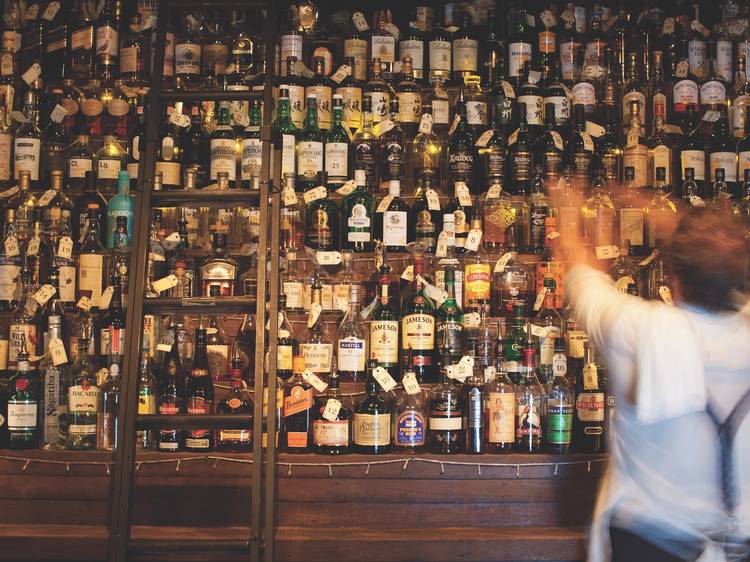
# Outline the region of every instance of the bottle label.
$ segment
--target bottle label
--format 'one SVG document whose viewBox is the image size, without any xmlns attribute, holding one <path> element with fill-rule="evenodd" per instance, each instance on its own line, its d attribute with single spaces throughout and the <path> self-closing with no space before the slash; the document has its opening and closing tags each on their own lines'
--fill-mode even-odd
<svg viewBox="0 0 750 562">
<path fill-rule="evenodd" d="M 429 419 L 429 429 L 432 431 L 457 431 L 463 429 L 463 419 L 462 412 L 457 407 L 457 402 L 454 404 L 455 408 L 447 408 L 444 402 L 438 404 L 438 410 L 433 403 Z"/>
<path fill-rule="evenodd" d="M 295 140 L 295 135 L 284 134 L 282 137 L 282 161 L 281 165 L 282 171 L 282 176 L 289 174 L 296 174 L 296 163 Z"/>
<path fill-rule="evenodd" d="M 724 170 L 726 182 L 737 182 L 737 155 L 733 152 L 712 152 L 709 159 L 710 173 L 710 179 L 712 182 L 715 178 L 715 173 L 716 169 L 723 168 Z"/>
<path fill-rule="evenodd" d="M 705 41 L 699 40 L 690 40 L 688 46 L 688 54 L 689 72 L 701 79 L 705 74 L 706 52 L 706 45 Z"/>
<path fill-rule="evenodd" d="M 295 385 L 290 391 L 288 396 L 284 397 L 283 410 L 284 417 L 288 417 L 301 412 L 311 409 L 313 406 L 313 392 L 312 388 L 305 388 L 299 385 Z"/>
<path fill-rule="evenodd" d="M 391 428 L 391 416 L 389 413 L 371 414 L 366 414 L 354 413 L 354 444 L 364 446 L 386 446 L 390 444 L 391 438 L 390 430 Z"/>
<path fill-rule="evenodd" d="M 563 80 L 568 81 L 572 81 L 576 79 L 578 74 L 577 53 L 578 48 L 582 45 L 579 43 L 568 40 L 569 41 L 564 41 L 559 45 L 560 55 L 561 71 Z"/>
<path fill-rule="evenodd" d="M 526 105 L 527 111 L 527 121 L 529 125 L 544 125 L 543 106 L 543 100 L 542 96 L 528 95 L 524 95 L 518 97 L 518 103 Z"/>
<path fill-rule="evenodd" d="M 555 52 L 556 48 L 556 36 L 554 32 L 547 30 L 538 33 L 538 49 L 540 53 L 546 53 L 550 54 Z"/>
<path fill-rule="evenodd" d="M 465 265 L 464 286 L 464 301 L 467 306 L 475 306 L 481 302 L 489 302 L 490 298 L 490 287 L 491 271 L 489 263 L 475 263 Z"/>
<path fill-rule="evenodd" d="M 370 358 L 375 360 L 379 363 L 388 364 L 397 364 L 399 351 L 398 341 L 399 337 L 399 325 L 398 321 L 390 321 L 374 320 L 370 322 Z"/>
<path fill-rule="evenodd" d="M 685 112 L 690 105 L 697 109 L 698 108 L 700 91 L 698 86 L 695 81 L 688 79 L 684 79 L 675 83 L 673 87 L 673 108 L 675 112 L 680 113 Z"/>
<path fill-rule="evenodd" d="M 118 39 L 118 33 L 114 28 L 107 26 L 96 28 L 96 52 L 97 56 L 103 56 L 110 57 L 117 56 L 119 44 Z"/>
<path fill-rule="evenodd" d="M 287 297 L 287 308 L 294 310 L 300 310 L 304 308 L 304 285 L 300 282 L 295 282 L 285 281 L 283 284 L 284 292 Z"/>
<path fill-rule="evenodd" d="M 228 368 L 230 350 L 228 344 L 218 343 L 220 344 L 208 344 L 206 347 L 207 356 L 209 367 L 209 372 L 214 379 L 222 378 L 227 374 Z"/>
<path fill-rule="evenodd" d="M 101 158 L 98 160 L 97 173 L 97 178 L 100 180 L 104 179 L 113 180 L 117 180 L 121 167 L 121 159 L 109 159 Z"/>
<path fill-rule="evenodd" d="M 99 388 L 84 381 L 84 384 L 71 386 L 68 391 L 68 412 L 80 414 L 83 413 L 96 413 L 98 408 Z"/>
<path fill-rule="evenodd" d="M 374 122 L 379 122 L 385 118 L 387 114 L 390 101 L 390 95 L 386 92 L 371 92 L 366 94 L 370 97 L 371 101 L 372 113 Z"/>
<path fill-rule="evenodd" d="M 298 157 L 297 168 L 297 175 L 302 177 L 307 180 L 314 180 L 318 172 L 323 170 L 324 154 L 324 147 L 322 142 L 316 141 L 301 141 L 297 143 L 297 153 Z"/>
<path fill-rule="evenodd" d="M 41 143 L 40 139 L 16 137 L 14 143 L 14 178 L 19 180 L 21 171 L 29 171 L 31 181 L 39 181 L 39 175 Z"/>
<path fill-rule="evenodd" d="M 333 347 L 331 343 L 306 343 L 300 345 L 301 353 L 305 360 L 305 368 L 315 373 L 330 373 Z"/>
<path fill-rule="evenodd" d="M 0 256 L 0 301 L 10 301 L 14 300 L 19 285 L 18 281 L 21 269 L 18 257 L 14 258 L 4 256 Z"/>
<path fill-rule="evenodd" d="M 672 184 L 672 150 L 667 146 L 662 144 L 655 147 L 650 151 L 650 155 L 651 164 L 650 168 L 651 178 L 655 178 L 657 168 L 661 167 L 665 169 L 665 180 L 668 186 Z"/>
<path fill-rule="evenodd" d="M 210 144 L 210 180 L 216 180 L 219 172 L 224 172 L 228 173 L 229 181 L 235 181 L 236 177 L 236 158 L 235 147 L 236 143 L 234 139 L 211 139 Z"/>
<path fill-rule="evenodd" d="M 750 151 L 743 151 L 738 154 L 738 162 L 739 172 L 738 177 L 740 181 L 744 181 L 745 175 L 745 170 L 750 168 Z"/>
<path fill-rule="evenodd" d="M 20 430 L 35 430 L 37 425 L 37 417 L 38 403 L 35 402 L 31 403 L 17 402 L 12 400 L 8 400 L 7 422 L 9 431 Z"/>
<path fill-rule="evenodd" d="M 84 254 L 79 255 L 79 263 L 78 280 L 79 290 L 82 296 L 87 296 L 93 302 L 97 302 L 101 296 L 104 267 L 104 256 L 97 254 Z"/>
<path fill-rule="evenodd" d="M 308 444 L 309 434 L 305 431 L 299 432 L 291 431 L 287 431 L 286 435 L 287 441 L 287 447 L 307 448 Z"/>
<path fill-rule="evenodd" d="M 406 246 L 407 242 L 407 221 L 408 213 L 405 211 L 386 211 L 383 215 L 383 243 L 387 246 Z"/>
<path fill-rule="evenodd" d="M 426 425 L 424 416 L 421 412 L 412 409 L 408 409 L 398 414 L 396 421 L 396 426 L 395 445 L 406 447 L 418 447 L 425 445 L 425 427 Z"/>
<path fill-rule="evenodd" d="M 298 85 L 286 85 L 289 92 L 289 98 L 291 110 L 291 120 L 298 129 L 303 129 L 305 114 L 305 87 Z"/>
<path fill-rule="evenodd" d="M 312 94 L 316 95 L 317 101 L 317 107 L 318 125 L 320 128 L 325 130 L 330 129 L 331 125 L 332 111 L 332 88 L 328 86 L 308 86 L 305 92 L 305 96 Z"/>
<path fill-rule="evenodd" d="M 0 134 L 0 181 L 9 181 L 11 176 L 11 152 L 12 142 L 11 135 L 7 134 Z"/>
<path fill-rule="evenodd" d="M 320 420 L 314 420 L 312 424 L 313 444 L 323 446 L 348 446 L 350 441 L 349 430 L 349 420 L 330 421 L 322 419 Z"/>
<path fill-rule="evenodd" d="M 529 181 L 531 177 L 532 156 L 531 152 L 525 151 L 512 152 L 512 173 L 514 181 Z"/>
<path fill-rule="evenodd" d="M 633 167 L 635 171 L 634 183 L 636 187 L 646 187 L 648 184 L 648 149 L 643 145 L 637 145 L 637 146 L 626 149 L 623 160 L 623 164 L 625 168 L 629 167 Z"/>
<path fill-rule="evenodd" d="M 69 178 L 76 178 L 80 179 L 85 178 L 85 173 L 92 170 L 92 158 L 71 158 L 69 161 Z"/>
<path fill-rule="evenodd" d="M 293 367 L 293 347 L 288 345 L 277 345 L 277 369 L 281 371 L 291 371 Z"/>
<path fill-rule="evenodd" d="M 463 38 L 465 39 L 455 39 L 453 42 L 453 67 L 454 71 L 477 72 L 478 40 Z"/>
<path fill-rule="evenodd" d="M 509 50 L 509 55 L 508 68 L 509 76 L 513 78 L 519 78 L 522 74 L 525 62 L 531 61 L 532 55 L 532 46 L 530 43 L 520 42 L 510 43 Z"/>
<path fill-rule="evenodd" d="M 168 162 L 160 161 L 156 163 L 156 173 L 161 172 L 163 185 L 174 186 L 181 186 L 181 165 L 177 162 Z"/>
<path fill-rule="evenodd" d="M 586 82 L 579 82 L 574 85 L 572 89 L 574 104 L 583 104 L 586 110 L 590 112 L 596 107 L 596 93 L 593 84 Z"/>
<path fill-rule="evenodd" d="M 136 46 L 132 47 L 125 47 L 120 50 L 120 73 L 134 73 L 138 72 L 138 59 L 139 47 Z"/>
<path fill-rule="evenodd" d="M 570 444 L 572 440 L 572 426 L 574 407 L 572 403 L 569 404 L 565 403 L 561 404 L 559 400 L 548 399 L 547 404 L 548 427 L 546 441 L 551 444 L 562 445 Z"/>
<path fill-rule="evenodd" d="M 201 44 L 177 44 L 175 48 L 175 69 L 177 75 L 186 74 L 184 75 L 195 74 L 200 74 L 201 54 Z"/>
<path fill-rule="evenodd" d="M 71 50 L 75 51 L 82 50 L 88 50 L 93 48 L 93 39 L 94 41 L 93 27 L 85 27 L 85 28 L 72 32 L 71 37 Z"/>
<path fill-rule="evenodd" d="M 348 87 L 347 86 L 337 88 L 336 93 L 342 95 L 343 122 L 344 126 L 351 130 L 357 130 L 361 125 L 361 112 L 362 90 L 358 87 Z"/>
<path fill-rule="evenodd" d="M 362 203 L 357 203 L 352 208 L 351 213 L 347 220 L 348 231 L 347 232 L 347 240 L 350 242 L 371 242 L 371 234 L 370 230 L 371 222 L 367 208 Z"/>
<path fill-rule="evenodd" d="M 339 340 L 338 345 L 337 360 L 338 370 L 344 372 L 364 372 L 366 361 L 366 343 L 364 339 L 360 339 L 353 336 L 350 336 Z"/>
<path fill-rule="evenodd" d="M 727 83 L 732 83 L 733 53 L 733 45 L 731 41 L 719 40 L 716 44 L 716 51 L 717 57 L 716 62 L 718 72 Z"/>
<path fill-rule="evenodd" d="M 218 442 L 231 442 L 245 444 L 249 444 L 251 441 L 251 437 L 252 433 L 248 430 L 220 430 L 218 433 Z"/>
<path fill-rule="evenodd" d="M 402 123 L 418 123 L 421 117 L 421 97 L 419 93 L 409 92 L 396 93 L 399 104 L 399 109 L 398 120 Z"/>
<path fill-rule="evenodd" d="M 329 142 L 325 144 L 325 170 L 328 174 L 329 180 L 344 180 L 348 179 L 348 162 L 349 156 L 348 152 L 349 144 L 344 142 Z"/>
<path fill-rule="evenodd" d="M 435 332 L 435 319 L 433 315 L 417 313 L 419 314 L 408 314 L 402 317 L 401 323 L 402 337 L 402 349 L 407 350 L 411 347 L 415 352 L 426 351 L 430 351 L 434 349 Z M 425 298 L 418 295 L 416 298 Z"/>
<path fill-rule="evenodd" d="M 433 98 L 432 103 L 432 109 L 433 123 L 440 125 L 448 125 L 450 112 L 448 100 L 436 99 Z"/>
<path fill-rule="evenodd" d="M 541 424 L 541 411 L 540 413 L 541 404 L 535 400 L 533 404 L 523 403 L 517 404 L 516 413 L 516 420 L 517 424 L 516 431 L 516 438 L 522 438 L 532 436 L 541 437 L 542 433 Z"/>
<path fill-rule="evenodd" d="M 639 103 L 640 115 L 644 115 L 646 104 L 645 95 L 639 91 L 632 91 L 625 94 L 622 99 L 622 119 L 623 123 L 630 123 L 630 106 L 632 102 L 636 101 Z"/>
<path fill-rule="evenodd" d="M 300 34 L 286 34 L 281 36 L 280 47 L 280 59 L 281 63 L 280 72 L 280 76 L 286 76 L 286 62 L 289 57 L 295 57 L 298 62 L 303 59 L 303 36 Z"/>
<path fill-rule="evenodd" d="M 139 415 L 155 414 L 157 410 L 156 406 L 156 402 L 155 395 L 148 391 L 144 391 L 144 388 L 139 389 L 138 404 L 137 411 Z"/>
<path fill-rule="evenodd" d="M 630 240 L 631 246 L 642 246 L 644 242 L 644 217 L 643 210 L 639 208 L 621 208 L 619 213 L 620 223 L 620 241 Z"/>
<path fill-rule="evenodd" d="M 494 393 L 490 392 L 488 398 L 488 441 L 491 443 L 512 443 L 515 439 L 515 395 L 513 392 L 501 393 Z"/>
<path fill-rule="evenodd" d="M 566 96 L 548 96 L 544 98 L 544 105 L 549 103 L 553 104 L 555 109 L 555 121 L 558 125 L 562 125 L 568 123 L 570 119 L 570 99 Z M 589 102 L 578 101 L 574 86 L 573 91 L 575 103 L 583 103 L 584 105 Z M 595 100 L 590 103 L 595 104 Z"/>
<path fill-rule="evenodd" d="M 399 43 L 399 48 L 400 60 L 403 60 L 407 56 L 411 57 L 414 74 L 415 78 L 419 79 L 423 78 L 424 42 L 420 40 L 404 40 Z"/>
<path fill-rule="evenodd" d="M 683 150 L 680 155 L 681 159 L 682 173 L 682 177 L 685 177 L 685 169 L 693 167 L 695 174 L 695 181 L 705 181 L 705 152 L 701 150 Z"/>
<path fill-rule="evenodd" d="M 605 400 L 604 393 L 584 393 L 578 394 L 575 406 L 578 419 L 584 422 L 604 422 L 604 414 Z"/>
<path fill-rule="evenodd" d="M 242 140 L 242 153 L 241 176 L 241 180 L 249 180 L 253 177 L 260 177 L 262 161 L 262 142 L 258 139 L 251 138 Z"/>
<path fill-rule="evenodd" d="M 701 85 L 700 90 L 700 100 L 702 105 L 713 104 L 711 105 L 724 104 L 726 101 L 726 89 L 725 85 L 718 81 L 712 80 Z"/>
<path fill-rule="evenodd" d="M 371 35 L 371 59 L 378 58 L 380 59 L 381 63 L 392 63 L 395 59 L 395 38 L 390 35 Z"/>
<path fill-rule="evenodd" d="M 467 123 L 474 126 L 479 125 L 487 125 L 488 117 L 487 110 L 487 106 L 486 102 L 471 100 L 466 101 L 466 109 Z M 540 99 L 540 106 L 541 104 L 541 97 Z"/>
<path fill-rule="evenodd" d="M 17 369 L 18 355 L 22 349 L 21 342 L 21 336 L 25 336 L 26 346 L 26 350 L 30 356 L 36 355 L 37 333 L 37 329 L 35 325 L 27 324 L 11 324 L 9 330 L 8 357 L 8 369 Z"/>
<path fill-rule="evenodd" d="M 431 72 L 438 71 L 448 73 L 451 71 L 451 53 L 452 49 L 450 43 L 446 41 L 438 41 L 429 41 L 429 58 Z"/>
</svg>

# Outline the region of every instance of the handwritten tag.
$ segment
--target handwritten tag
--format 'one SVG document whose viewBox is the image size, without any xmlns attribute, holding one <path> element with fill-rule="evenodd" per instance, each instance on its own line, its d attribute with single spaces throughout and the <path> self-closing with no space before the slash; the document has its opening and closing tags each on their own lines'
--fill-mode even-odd
<svg viewBox="0 0 750 562">
<path fill-rule="evenodd" d="M 602 136 L 606 133 L 606 129 L 602 126 L 596 123 L 590 121 L 586 121 L 586 127 L 585 132 L 591 136 L 597 138 Z"/>
<path fill-rule="evenodd" d="M 512 252 L 507 252 L 500 257 L 496 263 L 493 270 L 494 273 L 503 273 L 508 263 L 516 256 L 516 252 L 510 251 Z"/>
<path fill-rule="evenodd" d="M 352 178 L 346 182 L 339 188 L 335 192 L 343 196 L 349 195 L 351 193 L 357 188 L 356 183 Z"/>
<path fill-rule="evenodd" d="M 11 197 L 19 192 L 19 188 L 17 185 L 7 190 L 0 192 L 0 198 L 4 199 L 7 198 Z"/>
<path fill-rule="evenodd" d="M 533 336 L 543 339 L 547 337 L 551 331 L 553 331 L 554 327 L 548 326 L 544 327 L 533 324 L 531 326 L 531 332 Z"/>
<path fill-rule="evenodd" d="M 494 135 L 494 129 L 488 129 L 482 133 L 476 141 L 474 146 L 481 147 L 486 147 L 488 142 Z"/>
<path fill-rule="evenodd" d="M 583 132 L 581 132 L 581 136 L 583 140 L 584 145 L 584 149 L 587 151 L 592 152 L 594 151 L 594 145 L 592 137 L 589 133 Z"/>
<path fill-rule="evenodd" d="M 305 204 L 309 204 L 314 201 L 321 199 L 324 199 L 327 195 L 327 188 L 324 186 L 319 186 L 304 192 L 303 197 Z"/>
<path fill-rule="evenodd" d="M 172 274 L 157 280 L 152 283 L 152 287 L 155 291 L 160 293 L 164 291 L 168 290 L 174 287 L 178 284 L 178 279 L 176 275 Z"/>
<path fill-rule="evenodd" d="M 336 265 L 340 264 L 342 260 L 342 256 L 340 252 L 336 251 L 318 251 L 315 255 L 316 262 L 320 265 Z"/>
<path fill-rule="evenodd" d="M 554 144 L 557 149 L 561 151 L 564 150 L 564 143 L 562 138 L 560 134 L 556 131 L 552 131 L 551 134 L 553 141 Z"/>
<path fill-rule="evenodd" d="M 92 304 L 89 298 L 85 296 L 82 296 L 77 303 L 76 306 L 82 310 L 87 312 L 91 309 L 92 305 Z"/>
<path fill-rule="evenodd" d="M 48 348 L 54 365 L 56 366 L 61 365 L 68 362 L 67 356 L 63 342 L 59 338 L 55 338 L 50 340 L 48 344 Z"/>
<path fill-rule="evenodd" d="M 398 40 L 400 35 L 400 31 L 397 26 L 390 22 L 389 22 L 385 24 L 384 29 L 386 30 L 393 35 L 397 42 Z"/>
<path fill-rule="evenodd" d="M 426 113 L 421 116 L 419 127 L 419 132 L 423 134 L 431 134 L 433 129 L 434 119 L 432 115 Z"/>
<path fill-rule="evenodd" d="M 335 71 L 331 77 L 331 79 L 339 85 L 347 76 L 351 75 L 351 67 L 347 64 L 343 64 Z"/>
<path fill-rule="evenodd" d="M 60 8 L 60 2 L 54 1 L 48 4 L 42 15 L 42 19 L 49 21 L 51 21 L 54 19 Z"/>
<path fill-rule="evenodd" d="M 425 195 L 427 202 L 428 209 L 431 211 L 439 211 L 441 208 L 440 203 L 439 196 L 436 190 L 431 188 L 426 190 Z"/>
<path fill-rule="evenodd" d="M 417 275 L 417 279 L 424 287 L 425 294 L 439 306 L 448 298 L 447 292 L 431 284 L 424 279 L 421 275 Z"/>
<path fill-rule="evenodd" d="M 42 194 L 38 200 L 38 206 L 43 207 L 48 205 L 54 198 L 57 192 L 53 189 L 48 189 Z"/>
<path fill-rule="evenodd" d="M 378 297 L 375 297 L 370 303 L 367 307 L 363 308 L 360 314 L 363 320 L 367 320 L 370 316 L 377 305 L 379 301 Z"/>
<path fill-rule="evenodd" d="M 675 30 L 675 17 L 667 17 L 664 21 L 662 27 L 662 35 L 673 35 Z"/>
<path fill-rule="evenodd" d="M 285 187 L 282 191 L 282 198 L 284 206 L 292 206 L 298 203 L 297 195 L 294 189 L 290 187 Z"/>
<path fill-rule="evenodd" d="M 41 75 L 42 71 L 41 66 L 35 62 L 22 74 L 22 78 L 25 83 L 29 86 Z"/>
<path fill-rule="evenodd" d="M 707 38 L 710 34 L 710 30 L 703 25 L 697 18 L 691 22 L 691 29 L 700 33 Z"/>
<path fill-rule="evenodd" d="M 496 184 L 491 185 L 488 190 L 486 196 L 487 199 L 493 199 L 500 198 L 502 191 L 502 186 L 498 183 L 494 183 Z"/>
<path fill-rule="evenodd" d="M 18 241 L 15 236 L 10 236 L 5 239 L 4 244 L 4 248 L 6 256 L 10 257 L 19 256 L 20 252 Z"/>
<path fill-rule="evenodd" d="M 460 114 L 456 113 L 453 120 L 450 128 L 448 132 L 448 136 L 452 135 L 455 130 L 460 122 L 461 119 Z"/>
<path fill-rule="evenodd" d="M 516 129 L 509 136 L 507 142 L 508 146 L 512 146 L 511 145 L 516 143 L 518 137 L 519 131 L 520 130 Z"/>
<path fill-rule="evenodd" d="M 553 240 L 559 237 L 560 235 L 560 233 L 556 231 L 551 231 L 553 232 L 548 233 L 546 237 L 549 240 Z"/>
<path fill-rule="evenodd" d="M 447 254 L 448 242 L 449 234 L 445 231 L 441 231 L 438 237 L 435 253 L 436 257 L 445 257 Z"/>
<path fill-rule="evenodd" d="M 472 206 L 472 201 L 470 192 L 468 186 L 464 183 L 460 183 L 456 185 L 456 195 L 458 199 L 461 206 L 468 207 Z"/>
<path fill-rule="evenodd" d="M 12 111 L 11 114 L 11 119 L 21 124 L 27 123 L 30 121 L 29 120 L 22 112 L 18 111 Z"/>
<path fill-rule="evenodd" d="M 328 385 L 321 379 L 315 374 L 310 371 L 305 371 L 302 375 L 303 379 L 312 386 L 320 393 L 324 392 Z"/>
<path fill-rule="evenodd" d="M 354 24 L 358 31 L 362 32 L 363 31 L 369 30 L 369 26 L 367 22 L 365 17 L 362 12 L 358 11 L 353 13 L 352 20 Z"/>
<path fill-rule="evenodd" d="M 596 250 L 596 255 L 598 260 L 607 259 L 611 259 L 619 257 L 620 253 L 619 248 L 615 245 L 610 245 L 606 246 L 597 246 L 595 250 Z"/>
<path fill-rule="evenodd" d="M 690 197 L 689 195 L 689 201 L 692 207 L 705 207 L 706 205 L 705 201 L 699 196 L 695 195 L 691 195 Z"/>
<path fill-rule="evenodd" d="M 114 286 L 107 286 L 104 290 L 100 296 L 98 303 L 98 308 L 103 311 L 109 308 L 114 291 Z"/>
<path fill-rule="evenodd" d="M 658 291 L 659 295 L 664 303 L 672 307 L 674 304 L 671 291 L 669 287 L 664 285 L 659 287 Z"/>
<path fill-rule="evenodd" d="M 383 390 L 387 392 L 390 391 L 397 386 L 397 383 L 386 369 L 378 365 L 373 371 L 373 377 L 379 384 Z"/>
<path fill-rule="evenodd" d="M 721 117 L 721 113 L 719 111 L 713 110 L 708 110 L 704 113 L 703 120 L 703 121 L 710 122 L 712 123 L 717 121 Z"/>
<path fill-rule="evenodd" d="M 68 236 L 63 236 L 60 240 L 58 244 L 58 248 L 57 255 L 65 259 L 69 259 L 72 257 L 73 247 L 74 244 L 72 238 Z"/>
<path fill-rule="evenodd" d="M 658 248 L 653 250 L 651 254 L 638 264 L 640 266 L 644 267 L 648 265 L 658 256 L 659 252 Z"/>
<path fill-rule="evenodd" d="M 474 365 L 474 361 L 473 357 L 469 356 L 463 356 L 457 365 L 454 365 L 453 378 L 457 379 L 463 382 L 467 378 L 472 374 Z"/>
<path fill-rule="evenodd" d="M 389 119 L 386 119 L 379 122 L 375 127 L 376 131 L 375 131 L 377 136 L 381 136 L 389 131 L 395 127 L 395 123 Z"/>
<path fill-rule="evenodd" d="M 39 237 L 35 236 L 28 242 L 26 254 L 28 256 L 34 256 L 38 255 L 41 241 Z"/>
<path fill-rule="evenodd" d="M 401 275 L 401 279 L 408 280 L 406 281 L 412 282 L 414 278 L 413 269 L 414 265 L 408 265 L 404 270 Z"/>
<path fill-rule="evenodd" d="M 340 401 L 333 398 L 329 398 L 326 403 L 322 416 L 325 419 L 332 422 L 337 420 L 342 405 Z"/>
<path fill-rule="evenodd" d="M 413 372 L 409 372 L 404 374 L 402 378 L 402 382 L 404 389 L 407 394 L 412 395 L 417 394 L 421 392 L 421 388 L 417 380 L 416 376 Z"/>
<path fill-rule="evenodd" d="M 163 246 L 168 250 L 174 250 L 181 241 L 181 235 L 177 232 L 173 232 L 165 238 L 162 242 Z"/>
<path fill-rule="evenodd" d="M 508 82 L 504 80 L 502 81 L 501 82 L 501 86 L 503 90 L 503 92 L 506 98 L 515 98 L 515 92 L 513 86 Z"/>
<path fill-rule="evenodd" d="M 537 294 L 533 307 L 534 312 L 535 311 L 539 311 L 541 308 L 545 298 L 547 290 L 548 289 L 544 288 Z"/>
<path fill-rule="evenodd" d="M 320 315 L 322 311 L 322 306 L 318 303 L 312 303 L 309 312 L 307 324 L 308 328 L 312 328 L 318 320 Z"/>
<path fill-rule="evenodd" d="M 52 111 L 50 115 L 50 120 L 54 122 L 59 124 L 64 120 L 67 115 L 67 110 L 61 105 L 57 104 Z"/>
<path fill-rule="evenodd" d="M 465 243 L 465 249 L 471 251 L 477 251 L 481 242 L 482 236 L 482 230 L 478 229 L 471 229 L 468 234 Z"/>
<path fill-rule="evenodd" d="M 44 306 L 49 300 L 56 292 L 56 289 L 53 285 L 45 284 L 38 290 L 34 293 L 33 298 L 40 306 Z"/>
<path fill-rule="evenodd" d="M 463 319 L 463 327 L 476 327 L 480 326 L 481 320 L 481 315 L 477 312 L 472 312 L 468 313 L 465 313 Z"/>
<path fill-rule="evenodd" d="M 384 213 L 388 208 L 392 202 L 395 198 L 395 196 L 389 194 L 382 199 L 378 205 L 376 209 L 376 213 Z"/>
</svg>

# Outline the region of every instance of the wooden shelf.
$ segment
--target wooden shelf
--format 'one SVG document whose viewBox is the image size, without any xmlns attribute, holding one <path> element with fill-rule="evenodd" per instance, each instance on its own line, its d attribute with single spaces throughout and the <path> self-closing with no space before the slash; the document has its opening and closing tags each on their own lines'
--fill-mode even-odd
<svg viewBox="0 0 750 562">
<path fill-rule="evenodd" d="M 212 314 L 228 312 L 238 312 L 247 313 L 255 308 L 255 299 L 248 297 L 199 297 L 187 299 L 164 297 L 144 299 L 143 304 L 144 311 L 159 314 L 175 313 L 190 314 Z"/>
<path fill-rule="evenodd" d="M 254 99 L 262 99 L 264 91 L 252 89 L 241 91 L 211 90 L 171 91 L 161 93 L 161 101 L 244 101 Z M 213 6 L 219 2 L 203 1 L 205 2 L 187 2 L 187 4 L 194 4 L 198 6 Z M 242 2 L 228 3 L 234 5 L 247 5 L 248 2 Z M 180 2 L 182 8 L 183 2 Z"/>
<path fill-rule="evenodd" d="M 233 204 L 237 205 L 246 202 L 257 203 L 259 200 L 259 192 L 245 189 L 241 189 L 211 190 L 204 189 L 200 190 L 168 190 L 151 192 L 151 202 L 153 207 L 177 205 L 193 203 L 206 204 L 212 203 L 223 204 Z"/>
</svg>

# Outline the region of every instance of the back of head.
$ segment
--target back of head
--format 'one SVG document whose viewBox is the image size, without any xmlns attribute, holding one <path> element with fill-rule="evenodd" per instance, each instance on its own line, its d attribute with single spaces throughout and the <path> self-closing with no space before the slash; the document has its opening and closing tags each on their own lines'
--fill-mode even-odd
<svg viewBox="0 0 750 562">
<path fill-rule="evenodd" d="M 668 244 L 663 248 L 664 256 L 672 273 L 679 281 L 682 300 L 686 303 L 713 312 L 729 311 L 737 308 L 737 292 L 744 294 L 746 290 L 749 260 L 745 228 L 725 212 L 710 208 L 692 208 L 680 221 Z"/>
</svg>

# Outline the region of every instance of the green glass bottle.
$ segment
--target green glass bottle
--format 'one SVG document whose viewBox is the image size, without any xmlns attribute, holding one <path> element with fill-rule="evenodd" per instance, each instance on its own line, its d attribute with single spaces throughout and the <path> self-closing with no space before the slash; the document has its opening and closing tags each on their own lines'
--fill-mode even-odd
<svg viewBox="0 0 750 562">
<path fill-rule="evenodd" d="M 523 368 L 523 350 L 526 342 L 525 323 L 525 307 L 521 304 L 514 304 L 513 309 L 513 314 L 510 331 L 504 339 L 503 344 L 504 355 L 506 359 L 506 370 L 510 378 L 514 384 L 519 384 Z"/>
<path fill-rule="evenodd" d="M 228 173 L 229 187 L 233 189 L 236 185 L 236 140 L 234 131 L 231 125 L 229 102 L 220 102 L 217 117 L 217 125 L 210 137 L 210 171 L 209 178 L 211 183 L 217 183 L 219 173 Z"/>
<path fill-rule="evenodd" d="M 88 351 L 90 334 L 86 334 L 87 337 L 79 338 L 76 358 L 69 375 L 70 379 L 68 390 L 68 429 L 66 443 L 66 448 L 70 450 L 91 450 L 96 448 L 97 440 L 96 432 L 98 415 L 99 395 L 96 373 L 90 362 Z"/>
<path fill-rule="evenodd" d="M 326 135 L 325 144 L 325 170 L 328 175 L 329 184 L 335 189 L 341 187 L 349 178 L 348 166 L 349 158 L 349 136 L 343 126 L 343 97 L 339 94 L 333 94 L 333 123 L 331 128 Z"/>
<path fill-rule="evenodd" d="M 305 246 L 319 251 L 332 251 L 340 249 L 339 209 L 336 203 L 329 197 L 326 189 L 325 196 L 311 201 L 306 207 L 305 218 Z M 313 189 L 327 188 L 327 173 L 319 170 Z"/>
<path fill-rule="evenodd" d="M 18 355 L 18 365 L 16 373 L 11 376 L 8 382 L 8 422 L 9 448 L 17 450 L 39 448 L 39 437 L 38 420 L 40 391 L 38 381 L 30 366 L 28 352 L 26 348 L 25 336 L 21 334 L 21 349 Z"/>
<path fill-rule="evenodd" d="M 296 138 L 299 131 L 293 122 L 291 112 L 292 112 L 288 88 L 280 87 L 279 92 L 278 105 L 275 119 L 272 124 L 272 128 L 280 134 L 282 138 L 282 152 L 281 175 L 283 177 L 288 174 L 296 175 Z"/>
<path fill-rule="evenodd" d="M 307 97 L 306 105 L 307 109 L 303 130 L 297 137 L 296 147 L 297 165 L 297 179 L 296 190 L 305 191 L 310 188 L 315 187 L 317 174 L 324 169 L 324 143 L 325 135 L 319 128 L 316 96 L 312 94 Z"/>
<path fill-rule="evenodd" d="M 461 359 L 463 327 L 463 312 L 456 299 L 455 288 L 455 267 L 450 265 L 445 268 L 444 275 L 444 284 L 447 297 L 438 309 L 436 316 L 436 340 L 439 346 L 438 353 L 441 359 L 440 369 L 446 367 L 443 363 L 446 359 L 452 364 L 456 363 Z"/>
<path fill-rule="evenodd" d="M 371 359 L 368 363 L 366 385 L 365 390 L 366 394 L 364 398 L 358 405 L 354 414 L 354 427 L 353 436 L 354 448 L 356 452 L 366 454 L 381 454 L 389 452 L 391 448 L 391 413 L 389 405 L 379 394 L 379 386 L 373 375 L 373 370 L 379 365 Z"/>
<path fill-rule="evenodd" d="M 366 174 L 365 170 L 358 169 L 354 171 L 355 190 L 343 198 L 342 207 L 342 219 L 344 223 L 342 227 L 342 248 L 351 250 L 355 252 L 370 252 L 374 250 L 373 233 L 373 225 L 374 202 L 373 195 L 366 187 Z M 334 110 L 334 128 L 336 119 Z"/>
<path fill-rule="evenodd" d="M 399 324 L 398 317 L 392 307 L 389 296 L 389 278 L 387 266 L 381 266 L 379 281 L 378 301 L 370 323 L 370 358 L 376 361 L 377 365 L 385 368 L 395 377 L 398 369 L 399 341 Z"/>
<path fill-rule="evenodd" d="M 249 113 L 249 122 L 248 126 L 244 128 L 242 135 L 241 185 L 245 189 L 259 189 L 262 161 L 262 143 L 260 133 L 262 122 L 261 107 L 260 100 L 255 99 L 252 103 Z"/>
<path fill-rule="evenodd" d="M 434 358 L 435 332 L 435 310 L 431 299 L 426 296 L 423 283 L 418 277 L 424 276 L 424 256 L 418 254 L 413 257 L 413 270 L 414 278 L 411 289 L 406 294 L 402 305 L 401 336 L 402 369 L 414 372 L 419 382 L 429 383 L 438 381 Z M 407 360 L 413 361 L 410 365 Z"/>
</svg>

